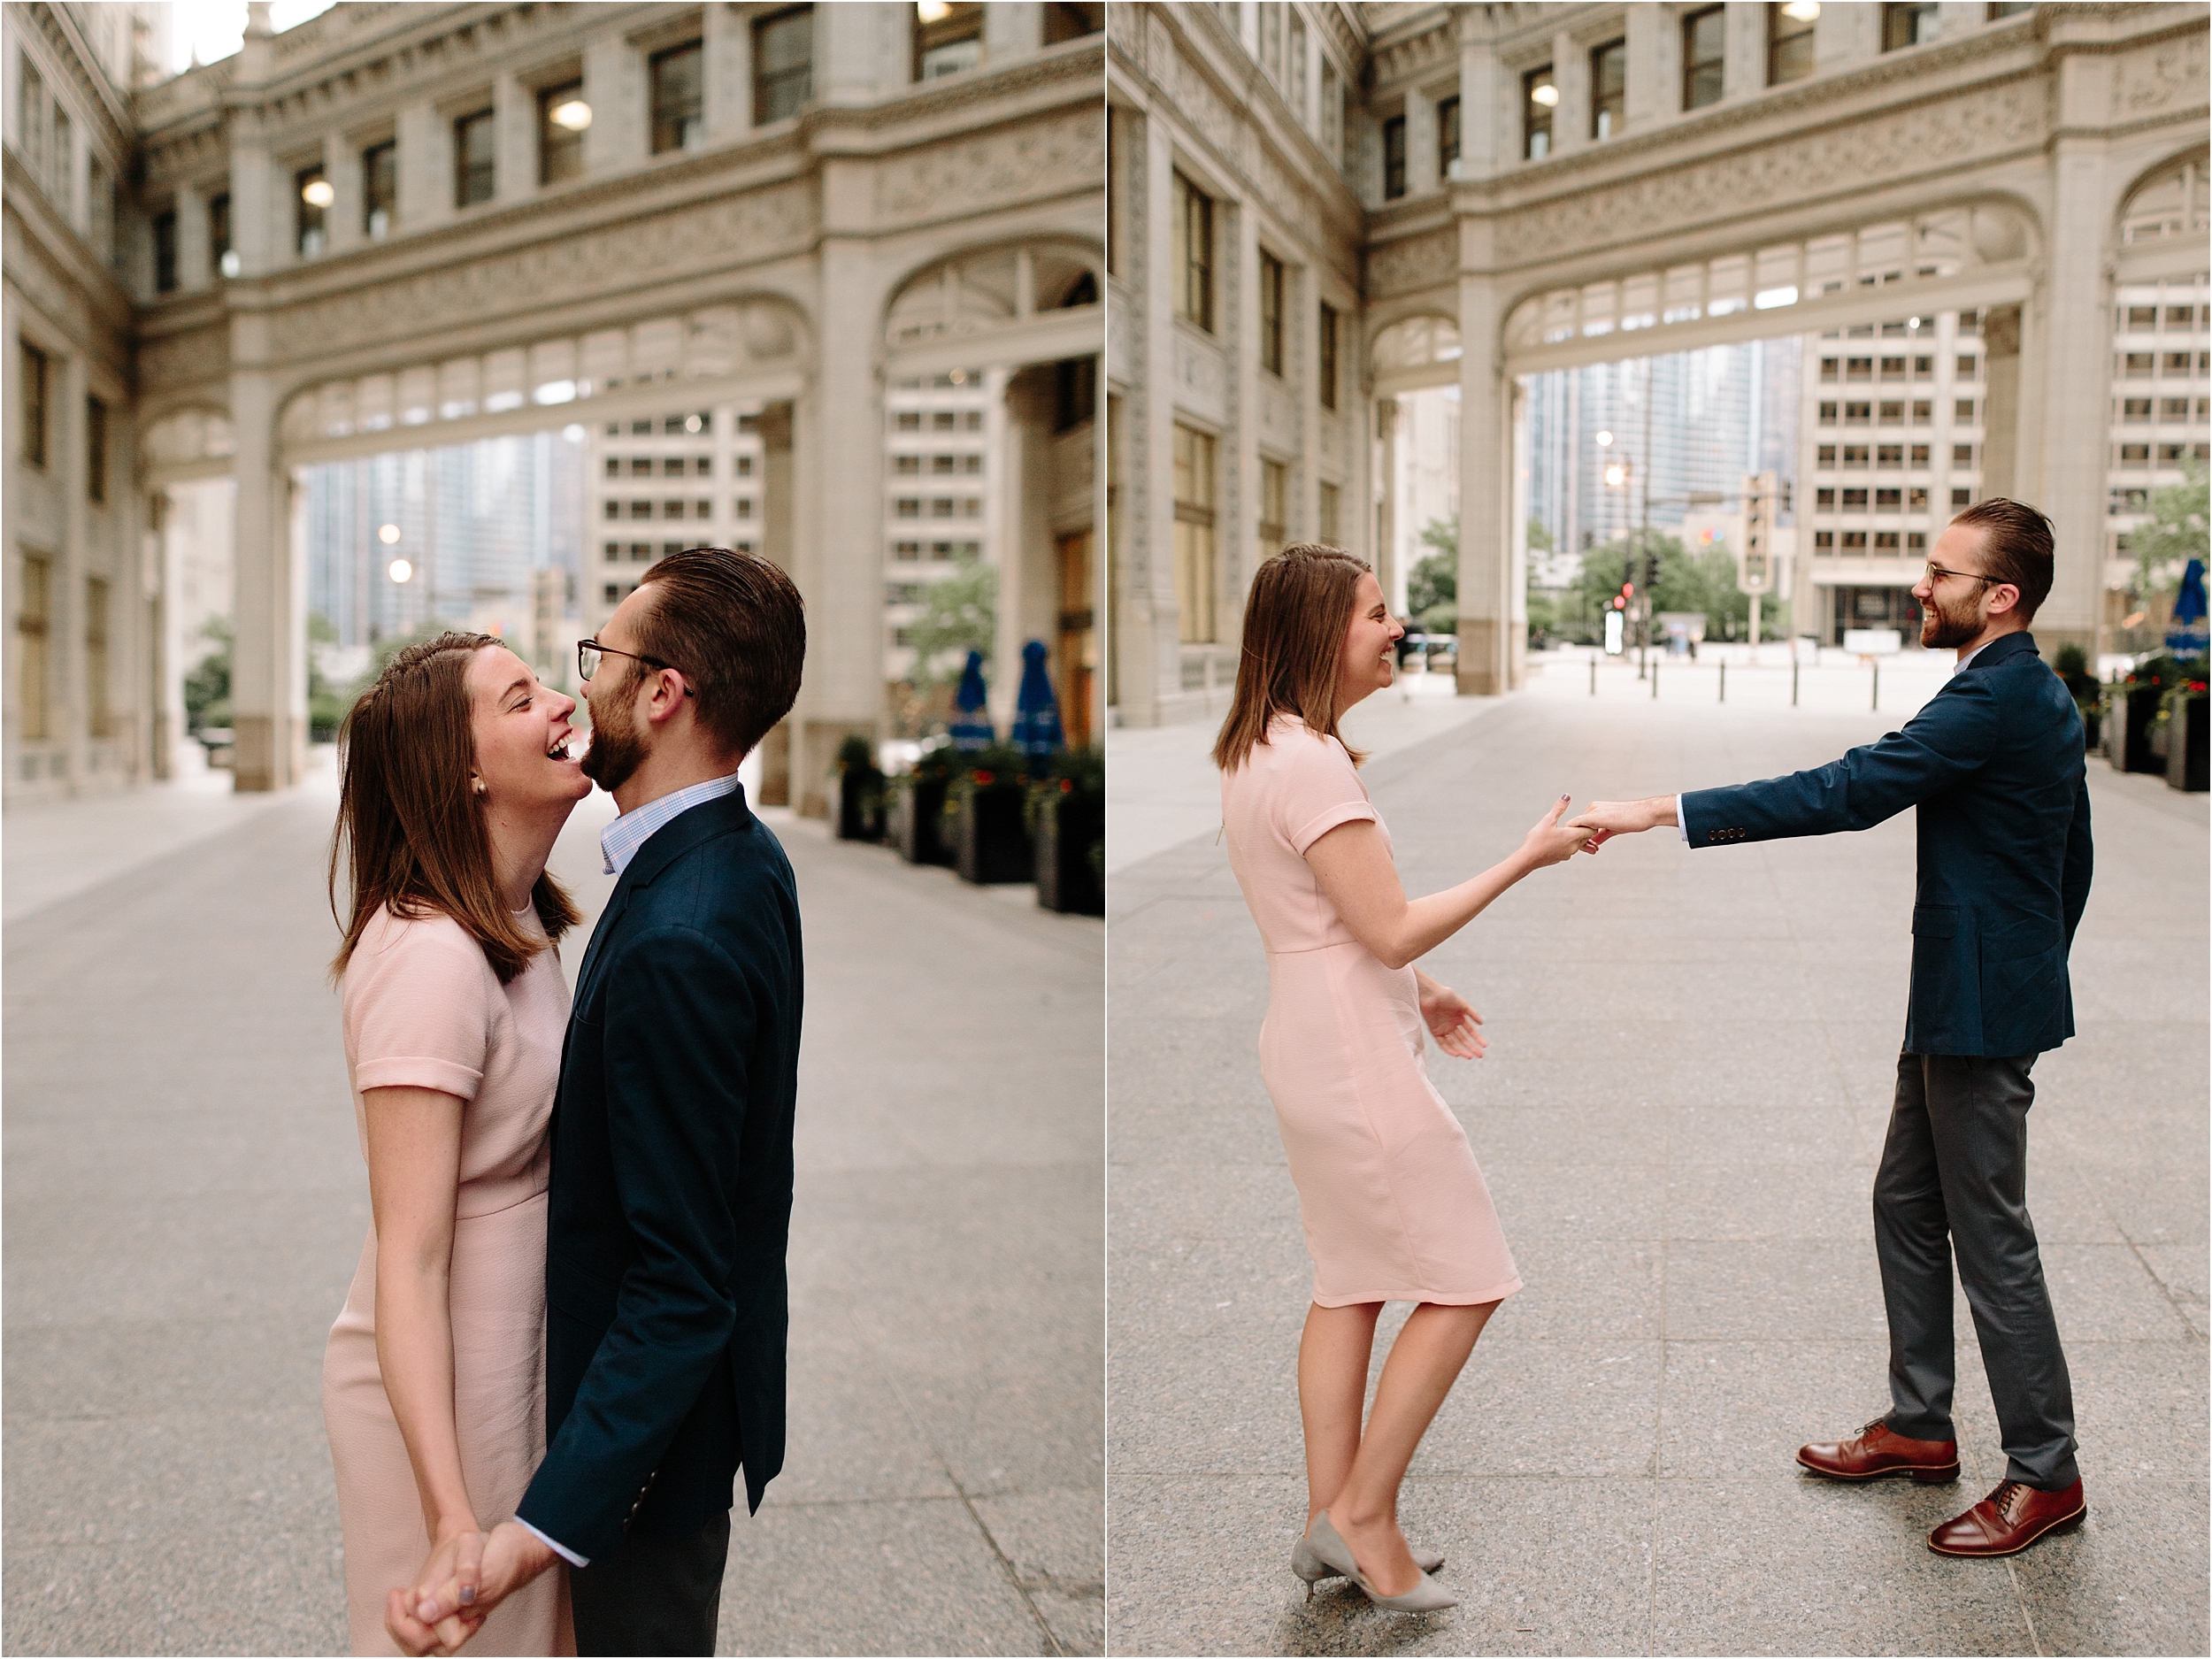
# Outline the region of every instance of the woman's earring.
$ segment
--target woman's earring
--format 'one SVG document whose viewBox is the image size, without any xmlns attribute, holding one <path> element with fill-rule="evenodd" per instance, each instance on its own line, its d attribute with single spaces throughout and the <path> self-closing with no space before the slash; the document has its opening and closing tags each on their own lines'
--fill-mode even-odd
<svg viewBox="0 0 2212 1659">
<path fill-rule="evenodd" d="M 481 777 L 472 779 L 472 787 L 475 794 L 481 795 L 487 793 L 487 787 Z"/>
</svg>

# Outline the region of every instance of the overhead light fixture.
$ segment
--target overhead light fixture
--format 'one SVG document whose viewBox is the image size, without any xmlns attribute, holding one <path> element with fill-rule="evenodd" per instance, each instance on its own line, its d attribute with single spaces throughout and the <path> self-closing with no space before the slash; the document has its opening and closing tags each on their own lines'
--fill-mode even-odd
<svg viewBox="0 0 2212 1659">
<path fill-rule="evenodd" d="M 1797 21 L 1807 22 L 1816 20 L 1821 13 L 1819 0 L 1789 0 L 1789 4 L 1785 4 L 1782 9 L 1785 15 Z"/>
<path fill-rule="evenodd" d="M 687 433 L 695 434 L 703 429 L 703 422 L 699 415 L 694 414 L 686 418 L 684 425 Z"/>
<path fill-rule="evenodd" d="M 328 208 L 334 201 L 334 188 L 326 179 L 319 177 L 307 183 L 302 189 L 302 199 L 309 204 L 319 209 Z"/>
<path fill-rule="evenodd" d="M 549 119 L 557 125 L 569 131 L 581 133 L 592 124 L 593 113 L 589 104 L 581 99 L 571 99 L 554 107 L 549 112 Z"/>
<path fill-rule="evenodd" d="M 1555 85 L 1545 84 L 1534 88 L 1529 95 L 1532 102 L 1546 108 L 1551 108 L 1558 104 L 1560 96 L 1559 91 Z"/>
<path fill-rule="evenodd" d="M 392 560 L 388 568 L 388 573 L 391 580 L 397 584 L 406 584 L 411 579 L 414 570 L 411 564 L 404 558 Z"/>
<path fill-rule="evenodd" d="M 949 0 L 918 0 L 916 10 L 918 19 L 925 24 L 936 23 L 949 15 L 952 9 Z"/>
<path fill-rule="evenodd" d="M 1614 442 L 1614 434 L 1609 430 L 1601 430 L 1595 434 L 1595 442 L 1601 447 L 1609 447 Z"/>
<path fill-rule="evenodd" d="M 1604 479 L 1608 487 L 1619 488 L 1626 481 L 1627 469 L 1624 464 L 1614 463 L 1607 465 L 1604 471 Z"/>
</svg>

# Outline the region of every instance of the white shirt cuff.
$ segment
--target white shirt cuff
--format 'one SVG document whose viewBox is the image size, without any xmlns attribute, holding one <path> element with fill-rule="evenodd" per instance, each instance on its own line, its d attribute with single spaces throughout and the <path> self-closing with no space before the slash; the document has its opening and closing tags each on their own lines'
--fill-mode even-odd
<svg viewBox="0 0 2212 1659">
<path fill-rule="evenodd" d="M 1675 800 L 1678 826 L 1684 844 L 1689 844 L 1690 837 L 1683 810 L 1681 795 L 1678 794 Z"/>
<path fill-rule="evenodd" d="M 572 1565 L 580 1568 L 588 1567 L 588 1560 L 568 1548 L 531 1524 L 518 1516 L 515 1521 Z"/>
</svg>

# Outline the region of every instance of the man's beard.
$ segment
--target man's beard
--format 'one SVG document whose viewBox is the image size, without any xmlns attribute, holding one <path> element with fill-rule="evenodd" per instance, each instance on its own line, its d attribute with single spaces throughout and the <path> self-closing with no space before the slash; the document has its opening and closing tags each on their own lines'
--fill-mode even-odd
<svg viewBox="0 0 2212 1659">
<path fill-rule="evenodd" d="M 1970 643 L 1980 631 L 1982 625 L 1977 611 L 1955 611 L 1947 609 L 1932 596 L 1926 606 L 1921 642 L 1925 649 L 1956 649 Z"/>
<path fill-rule="evenodd" d="M 646 757 L 647 749 L 640 737 L 630 701 L 634 676 L 627 676 L 620 695 L 608 698 L 605 718 L 594 708 L 590 746 L 579 764 L 584 775 L 611 794 L 628 780 Z"/>
</svg>

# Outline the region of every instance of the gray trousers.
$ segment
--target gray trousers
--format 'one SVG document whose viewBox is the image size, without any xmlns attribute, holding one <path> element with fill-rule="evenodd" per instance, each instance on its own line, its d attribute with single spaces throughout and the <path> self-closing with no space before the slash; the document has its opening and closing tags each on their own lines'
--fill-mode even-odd
<svg viewBox="0 0 2212 1659">
<path fill-rule="evenodd" d="M 1996 1057 L 1900 1055 L 1892 1119 L 1873 1191 L 1874 1224 L 1890 1339 L 1891 1430 L 1909 1439 L 1954 1440 L 1953 1256 L 1971 1310 L 2008 1464 L 2007 1478 L 2043 1491 L 2062 1490 L 2078 1479 L 2070 1384 L 2024 1199 L 2027 1114 L 2035 1096 L 2029 1073 L 2037 1056 Z"/>
<path fill-rule="evenodd" d="M 571 1572 L 571 1591 L 578 1653 L 582 1655 L 713 1655 L 716 1645 L 720 1589 L 730 1544 L 732 1517 L 726 1511 L 693 1535 L 672 1539 L 626 1533 L 615 1551 Z"/>
</svg>

